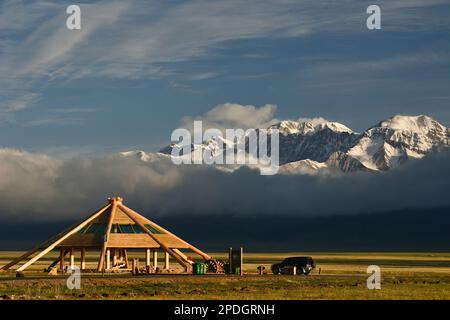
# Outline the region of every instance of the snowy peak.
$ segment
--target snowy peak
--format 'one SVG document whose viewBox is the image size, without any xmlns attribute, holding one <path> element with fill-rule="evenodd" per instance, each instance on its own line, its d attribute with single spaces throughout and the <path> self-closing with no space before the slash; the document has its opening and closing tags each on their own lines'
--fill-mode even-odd
<svg viewBox="0 0 450 320">
<path fill-rule="evenodd" d="M 328 129 L 334 132 L 339 133 L 345 132 L 348 133 L 354 133 L 351 129 L 344 125 L 337 122 L 332 122 L 322 118 L 318 118 L 308 119 L 301 118 L 296 121 L 289 120 L 283 121 L 273 125 L 268 129 L 278 129 L 282 135 L 290 135 L 294 134 L 307 135 L 311 135 L 323 130 Z"/>
<path fill-rule="evenodd" d="M 169 157 L 165 154 L 161 153 L 156 153 L 146 152 L 139 150 L 135 151 L 131 151 L 121 152 L 120 155 L 121 156 L 125 158 L 134 159 L 138 159 L 144 162 L 154 162 Z"/>
<path fill-rule="evenodd" d="M 287 174 L 308 174 L 315 171 L 323 172 L 337 169 L 344 172 L 365 171 L 384 171 L 396 168 L 412 158 L 419 159 L 431 153 L 438 152 L 444 148 L 450 147 L 450 130 L 429 116 L 421 115 L 414 116 L 396 115 L 380 122 L 361 133 L 356 133 L 343 124 L 326 120 L 322 118 L 290 120 L 281 121 L 268 128 L 268 134 L 273 129 L 280 129 L 279 144 L 279 152 L 280 172 Z M 188 148 L 190 153 L 194 151 L 208 150 L 215 156 L 221 153 L 234 152 L 236 142 L 227 140 L 221 137 L 212 137 L 201 144 L 192 144 Z M 157 161 L 164 156 L 168 158 L 174 148 L 182 149 L 181 145 L 171 144 L 155 154 L 138 151 L 122 153 L 123 156 L 138 158 L 147 162 Z M 248 138 L 245 142 L 248 150 Z"/>
<path fill-rule="evenodd" d="M 302 160 L 288 163 L 281 166 L 279 172 L 285 174 L 315 174 L 316 172 L 327 168 L 327 164 L 307 159 L 306 160 Z"/>
<path fill-rule="evenodd" d="M 337 122 L 332 122 L 322 118 L 314 118 L 312 119 L 299 119 L 299 125 L 300 129 L 303 134 L 312 134 L 322 130 L 328 129 L 336 133 L 353 133 L 353 130 L 342 124 Z"/>
<path fill-rule="evenodd" d="M 278 129 L 282 135 L 298 134 L 299 132 L 299 123 L 294 121 L 289 120 L 285 120 L 273 125 L 269 128 L 269 132 L 271 128 L 272 129 Z"/>
<path fill-rule="evenodd" d="M 436 121 L 430 117 L 425 115 L 411 116 L 396 115 L 379 123 L 379 127 L 388 128 L 395 130 L 401 130 L 413 132 L 420 134 L 427 134 L 431 132 L 445 132 L 446 128 Z"/>
<path fill-rule="evenodd" d="M 403 146 L 405 148 L 423 155 L 434 147 L 447 146 L 449 145 L 449 133 L 448 129 L 435 120 L 428 116 L 421 115 L 417 116 L 403 116 L 397 115 L 379 123 L 379 126 L 367 130 L 366 136 L 378 137 L 395 147 Z"/>
<path fill-rule="evenodd" d="M 410 158 L 421 158 L 439 148 L 450 146 L 448 130 L 442 125 L 430 117 L 422 115 L 414 116 L 410 116 L 396 115 L 379 123 L 378 126 L 370 128 L 363 133 L 357 144 L 350 149 L 347 153 L 352 159 L 356 159 L 368 169 L 376 171 L 383 170 L 388 170 L 399 166 L 405 162 Z"/>
</svg>

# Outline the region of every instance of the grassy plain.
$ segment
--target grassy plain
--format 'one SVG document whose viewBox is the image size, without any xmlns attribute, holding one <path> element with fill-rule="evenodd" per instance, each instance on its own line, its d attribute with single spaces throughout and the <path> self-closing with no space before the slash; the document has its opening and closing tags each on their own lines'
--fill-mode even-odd
<svg viewBox="0 0 450 320">
<path fill-rule="evenodd" d="M 41 261 L 25 274 L 25 278 L 15 278 L 13 273 L 0 273 L 0 299 L 450 299 L 450 254 L 444 253 L 335 253 L 313 252 L 306 253 L 292 252 L 290 253 L 244 253 L 244 276 L 205 275 L 201 276 L 165 274 L 133 277 L 127 274 L 114 274 L 102 275 L 91 273 L 82 274 L 81 290 L 69 290 L 66 286 L 66 276 L 47 276 L 42 270 L 54 260 L 56 253 Z M 317 261 L 317 269 L 308 276 L 275 276 L 270 274 L 270 264 L 281 261 L 286 256 L 310 255 Z M 368 265 L 379 265 L 382 272 L 381 290 L 368 290 L 366 286 L 367 275 L 366 270 Z M 21 252 L 0 252 L 0 265 L 6 264 Z M 97 255 L 88 255 L 88 268 L 94 268 Z M 258 265 L 264 265 L 268 274 L 261 276 L 256 274 Z M 131 253 L 129 258 L 138 257 L 143 258 L 142 253 Z M 211 253 L 215 258 L 225 258 L 225 254 Z"/>
</svg>

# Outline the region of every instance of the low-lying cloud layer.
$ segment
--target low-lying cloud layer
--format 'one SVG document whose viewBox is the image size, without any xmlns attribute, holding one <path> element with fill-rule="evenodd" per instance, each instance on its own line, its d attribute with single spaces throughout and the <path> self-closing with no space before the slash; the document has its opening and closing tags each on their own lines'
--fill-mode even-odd
<svg viewBox="0 0 450 320">
<path fill-rule="evenodd" d="M 361 173 L 348 175 L 304 176 L 277 175 L 273 176 L 260 176 L 259 171 L 243 168 L 230 174 L 207 166 L 175 166 L 169 161 L 143 162 L 138 159 L 115 156 L 92 158 L 55 159 L 47 156 L 3 148 L 0 152 L 0 221 L 16 221 L 27 219 L 34 221 L 77 219 L 102 206 L 108 196 L 122 195 L 128 205 L 146 214 L 159 215 L 271 215 L 275 216 L 286 215 L 309 216 L 379 212 L 407 208 L 425 208 L 450 206 L 448 194 L 450 187 L 450 152 L 446 151 L 418 161 L 411 161 L 401 168 L 380 174 Z"/>
</svg>

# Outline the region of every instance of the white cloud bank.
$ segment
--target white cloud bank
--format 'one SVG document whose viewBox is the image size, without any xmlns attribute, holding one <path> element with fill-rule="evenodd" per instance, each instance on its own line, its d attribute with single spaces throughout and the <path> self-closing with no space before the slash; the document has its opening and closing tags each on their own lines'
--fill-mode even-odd
<svg viewBox="0 0 450 320">
<path fill-rule="evenodd" d="M 401 168 L 381 174 L 360 173 L 356 174 L 331 176 L 290 176 L 286 175 L 260 176 L 258 171 L 244 168 L 229 174 L 206 166 L 173 166 L 170 161 L 143 162 L 138 159 L 115 156 L 96 158 L 53 159 L 47 156 L 9 149 L 1 149 L 0 157 L 0 221 L 16 222 L 21 220 L 36 221 L 77 219 L 100 207 L 109 196 L 123 195 L 128 205 L 150 215 L 218 215 L 222 214 L 251 215 L 282 215 L 313 216 L 378 212 L 408 208 L 450 207 L 450 199 L 447 194 L 450 187 L 450 152 L 445 152 L 417 161 L 411 161 Z"/>
</svg>

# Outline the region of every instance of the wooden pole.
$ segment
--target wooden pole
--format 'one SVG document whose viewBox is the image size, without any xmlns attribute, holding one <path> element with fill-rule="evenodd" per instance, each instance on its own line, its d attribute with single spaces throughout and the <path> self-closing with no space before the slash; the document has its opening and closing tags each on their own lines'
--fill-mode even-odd
<svg viewBox="0 0 450 320">
<path fill-rule="evenodd" d="M 47 268 L 48 272 L 49 271 L 58 264 L 60 263 L 61 255 L 61 251 L 59 255 Z M 63 255 L 65 256 L 68 252 L 67 248 L 66 250 L 65 248 Z"/>
<path fill-rule="evenodd" d="M 157 249 L 154 249 L 153 252 L 153 267 L 156 269 L 158 265 L 158 253 Z"/>
<path fill-rule="evenodd" d="M 75 224 L 54 236 L 37 247 L 31 250 L 7 264 L 0 268 L 0 271 L 5 271 L 7 270 L 21 261 L 24 260 L 41 249 L 47 246 L 58 238 L 63 237 L 71 230 L 77 227 L 77 224 Z M 96 217 L 109 207 L 109 203 L 107 206 L 97 211 L 90 216 L 83 222 L 80 224 L 86 225 L 83 223 L 87 221 L 87 220 L 91 221 L 91 218 L 95 216 Z"/>
<path fill-rule="evenodd" d="M 86 225 L 103 213 L 110 205 L 109 203 L 108 205 L 96 213 L 95 213 L 81 223 L 76 227 L 54 242 L 44 250 L 37 255 L 31 259 L 26 263 L 16 270 L 16 272 L 20 272 L 24 270 L 43 256 L 52 250 L 61 243 L 72 235 L 76 233 L 80 230 Z"/>
<path fill-rule="evenodd" d="M 125 266 L 128 270 L 129 265 L 127 251 L 126 249 L 123 249 L 123 253 L 125 262 Z"/>
<path fill-rule="evenodd" d="M 80 258 L 81 270 L 85 270 L 86 268 L 86 260 L 85 255 L 86 257 L 86 252 L 85 248 L 81 248 L 81 256 Z"/>
<path fill-rule="evenodd" d="M 178 249 L 173 249 L 174 253 L 175 252 L 186 260 L 190 262 L 192 265 L 193 263 L 193 261 L 189 260 L 187 256 Z"/>
<path fill-rule="evenodd" d="M 3 272 L 7 270 L 11 267 L 24 260 L 38 251 L 43 247 L 41 246 L 39 246 L 29 251 L 15 259 L 9 263 L 0 268 L 0 272 Z"/>
<path fill-rule="evenodd" d="M 135 275 L 139 274 L 140 270 L 139 269 L 139 259 L 135 258 L 132 261 L 132 274 Z"/>
<path fill-rule="evenodd" d="M 158 266 L 158 250 L 154 249 L 153 250 L 153 268 L 155 268 L 155 270 Z"/>
<path fill-rule="evenodd" d="M 117 265 L 117 252 L 116 254 L 117 250 L 116 249 L 112 249 L 113 262 L 112 267 L 118 266 Z"/>
<path fill-rule="evenodd" d="M 243 273 L 243 247 L 241 247 L 240 250 L 240 274 L 242 277 Z"/>
<path fill-rule="evenodd" d="M 234 270 L 235 266 L 234 265 L 233 254 L 233 250 L 231 246 L 229 249 L 229 265 L 230 271 L 229 269 L 230 274 L 234 274 Z"/>
<path fill-rule="evenodd" d="M 151 250 L 147 248 L 146 251 L 146 261 L 145 259 L 146 263 L 146 267 L 150 267 L 151 254 Z"/>
<path fill-rule="evenodd" d="M 64 249 L 60 248 L 60 252 L 59 267 L 60 271 L 63 272 L 64 270 L 64 258 L 66 253 Z"/>
<path fill-rule="evenodd" d="M 164 269 L 169 269 L 169 257 L 170 257 L 168 253 L 166 252 L 165 251 L 165 256 Z"/>
<path fill-rule="evenodd" d="M 110 270 L 111 266 L 111 261 L 110 250 L 108 247 L 106 250 L 106 270 Z"/>
<path fill-rule="evenodd" d="M 70 269 L 73 270 L 75 265 L 75 261 L 74 250 L 72 247 L 70 250 Z"/>
<path fill-rule="evenodd" d="M 105 256 L 108 243 L 112 224 L 117 206 L 122 200 L 121 198 L 111 198 L 110 200 L 110 204 L 112 205 L 109 219 L 105 235 L 104 234 L 104 240 L 100 257 L 97 269 L 98 273 L 102 271 L 104 266 L 104 258 Z"/>
<path fill-rule="evenodd" d="M 136 259 L 133 259 L 132 262 L 132 274 L 135 275 L 136 273 Z"/>
</svg>

